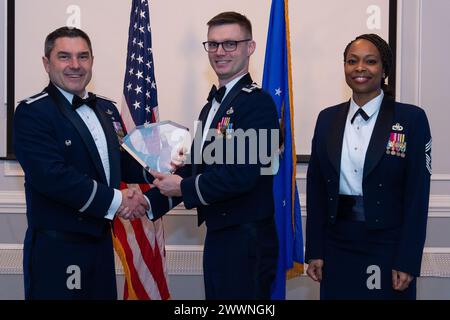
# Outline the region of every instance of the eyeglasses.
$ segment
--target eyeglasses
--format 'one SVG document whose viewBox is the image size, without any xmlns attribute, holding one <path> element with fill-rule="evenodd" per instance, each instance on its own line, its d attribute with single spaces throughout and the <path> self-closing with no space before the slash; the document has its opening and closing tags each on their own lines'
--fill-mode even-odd
<svg viewBox="0 0 450 320">
<path fill-rule="evenodd" d="M 223 49 L 226 52 L 232 52 L 236 50 L 237 48 L 238 43 L 250 41 L 253 39 L 246 39 L 244 40 L 237 40 L 239 41 L 230 40 L 221 42 L 209 41 L 203 42 L 203 45 L 205 49 L 208 53 L 213 53 L 217 52 L 218 49 L 221 44 Z"/>
</svg>

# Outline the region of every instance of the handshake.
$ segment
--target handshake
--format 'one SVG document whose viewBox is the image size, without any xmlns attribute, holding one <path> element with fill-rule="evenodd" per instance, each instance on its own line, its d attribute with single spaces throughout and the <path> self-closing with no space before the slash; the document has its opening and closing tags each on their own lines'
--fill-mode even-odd
<svg viewBox="0 0 450 320">
<path fill-rule="evenodd" d="M 128 220 L 132 220 L 137 219 L 146 215 L 150 207 L 148 202 L 144 196 L 139 190 L 131 189 L 121 189 L 122 197 L 122 202 L 116 214 L 118 217 Z"/>
<path fill-rule="evenodd" d="M 121 189 L 122 197 L 122 202 L 115 215 L 123 219 L 132 220 L 145 216 L 150 208 L 149 202 L 141 192 L 140 190 L 132 189 Z M 155 178 L 153 184 L 160 189 L 161 193 L 166 196 L 181 196 L 181 189 L 180 185 L 181 181 L 181 176 L 170 174 L 164 174 L 154 171 L 150 171 Z M 172 150 L 170 157 L 170 172 L 174 172 L 185 165 L 187 149 L 181 146 Z"/>
</svg>

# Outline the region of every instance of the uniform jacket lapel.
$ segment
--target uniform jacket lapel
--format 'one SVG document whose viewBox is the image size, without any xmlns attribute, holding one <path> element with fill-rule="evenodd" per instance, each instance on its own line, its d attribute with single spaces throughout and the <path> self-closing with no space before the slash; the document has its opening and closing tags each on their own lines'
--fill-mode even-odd
<svg viewBox="0 0 450 320">
<path fill-rule="evenodd" d="M 77 113 L 73 111 L 70 104 L 67 100 L 57 88 L 51 83 L 45 90 L 54 101 L 57 106 L 62 114 L 70 121 L 79 133 L 89 152 L 89 154 L 98 173 L 104 183 L 107 182 L 104 170 L 101 159 L 94 141 L 91 134 L 83 121 Z"/>
<path fill-rule="evenodd" d="M 217 124 L 220 120 L 225 114 L 229 107 L 232 102 L 241 91 L 244 86 L 248 85 L 253 83 L 252 79 L 249 73 L 248 73 L 237 82 L 226 96 L 224 100 L 222 102 L 211 124 L 211 128 L 215 128 Z"/>
<path fill-rule="evenodd" d="M 339 175 L 340 170 L 340 166 L 342 149 L 343 139 L 345 128 L 346 121 L 350 105 L 350 101 L 346 102 L 338 110 L 335 118 L 330 129 L 328 136 L 327 146 L 328 156 L 333 167 Z"/>
<path fill-rule="evenodd" d="M 200 113 L 199 117 L 198 119 L 201 124 L 201 126 L 199 125 L 195 130 L 194 135 L 194 140 L 191 146 L 190 154 L 192 158 L 191 160 L 192 162 L 192 174 L 195 175 L 200 170 L 199 165 L 196 160 L 196 157 L 200 157 L 201 150 L 200 152 L 197 148 L 200 148 L 200 142 L 202 141 L 203 134 L 204 128 L 203 126 L 205 125 L 209 112 L 212 106 L 212 100 L 205 105 Z M 199 144 L 197 147 L 196 143 Z M 198 152 L 199 154 L 195 154 Z"/>
<path fill-rule="evenodd" d="M 379 113 L 370 141 L 367 151 L 364 166 L 364 180 L 376 166 L 386 151 L 386 145 L 388 141 L 394 116 L 394 109 L 395 103 L 393 99 L 389 97 L 385 96 L 381 105 Z"/>
<path fill-rule="evenodd" d="M 210 102 L 208 102 L 203 108 L 199 116 L 198 120 L 204 125 L 206 121 L 210 110 L 212 106 L 212 101 Z"/>
<path fill-rule="evenodd" d="M 94 110 L 97 116 L 105 134 L 106 139 L 108 148 L 108 153 L 110 168 L 110 186 L 117 187 L 119 186 L 121 177 L 120 176 L 121 167 L 120 158 L 120 148 L 119 148 L 117 135 L 112 126 L 111 120 L 107 114 L 97 105 Z"/>
<path fill-rule="evenodd" d="M 223 117 L 231 103 L 242 90 L 242 88 L 249 84 L 253 82 L 250 74 L 247 74 L 239 80 L 233 87 L 222 102 L 215 116 L 212 121 L 209 129 L 214 129 L 221 118 Z M 208 115 L 212 106 L 212 102 L 208 102 L 200 113 L 199 120 L 204 126 L 208 116 Z M 193 167 L 193 174 L 195 175 L 197 172 L 201 172 L 202 167 L 194 164 Z M 203 155 L 203 149 L 212 141 L 205 141 L 203 146 L 202 153 Z M 191 149 L 191 155 L 194 151 L 193 147 Z M 200 135 L 203 139 L 203 130 Z"/>
</svg>

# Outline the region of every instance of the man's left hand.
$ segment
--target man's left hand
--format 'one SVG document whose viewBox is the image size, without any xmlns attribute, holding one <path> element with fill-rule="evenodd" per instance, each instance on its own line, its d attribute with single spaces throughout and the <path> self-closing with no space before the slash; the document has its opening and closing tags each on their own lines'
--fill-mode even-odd
<svg viewBox="0 0 450 320">
<path fill-rule="evenodd" d="M 155 179 L 153 183 L 160 191 L 164 195 L 168 197 L 182 197 L 181 188 L 181 182 L 182 178 L 178 175 L 164 174 L 152 171 L 151 173 Z"/>
</svg>

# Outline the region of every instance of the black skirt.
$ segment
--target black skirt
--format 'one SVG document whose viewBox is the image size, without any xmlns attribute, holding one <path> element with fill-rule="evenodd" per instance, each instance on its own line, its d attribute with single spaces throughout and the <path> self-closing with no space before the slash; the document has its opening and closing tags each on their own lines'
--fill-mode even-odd
<svg viewBox="0 0 450 320">
<path fill-rule="evenodd" d="M 385 230 L 368 230 L 364 222 L 343 220 L 338 219 L 336 223 L 327 227 L 324 256 L 323 278 L 320 287 L 320 296 L 321 300 L 340 299 L 362 299 L 366 300 L 379 299 L 399 299 L 414 300 L 416 296 L 416 279 L 413 280 L 405 291 L 401 292 L 393 289 L 392 274 L 393 264 L 398 246 L 399 229 Z"/>
</svg>

